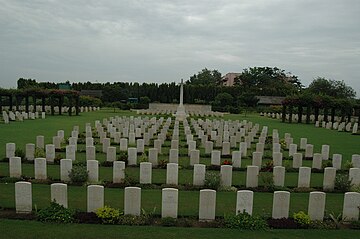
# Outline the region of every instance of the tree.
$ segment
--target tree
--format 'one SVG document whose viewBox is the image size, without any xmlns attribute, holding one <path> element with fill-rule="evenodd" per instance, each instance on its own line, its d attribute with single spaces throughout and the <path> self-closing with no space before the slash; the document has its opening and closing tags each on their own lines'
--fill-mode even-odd
<svg viewBox="0 0 360 239">
<path fill-rule="evenodd" d="M 204 69 L 190 77 L 190 78 L 187 82 L 186 80 L 186 84 L 197 85 L 213 85 L 213 86 L 222 84 L 222 80 L 221 73 L 217 70 L 209 70 L 206 68 L 204 68 Z"/>
<path fill-rule="evenodd" d="M 255 95 L 256 94 L 246 92 L 241 95 L 240 95 L 238 99 L 240 104 L 244 106 L 245 106 L 245 116 L 246 118 L 247 109 L 251 107 L 255 107 L 257 104 L 259 100 Z"/>
<path fill-rule="evenodd" d="M 331 96 L 335 98 L 344 98 L 351 99 L 355 98 L 356 94 L 356 93 L 352 87 L 346 85 L 344 81 L 330 80 L 323 77 L 318 77 L 308 86 L 307 90 L 314 94 L 319 94 Z"/>
<path fill-rule="evenodd" d="M 290 95 L 296 93 L 302 89 L 302 85 L 297 76 L 293 75 L 282 70 L 276 67 L 273 68 L 269 67 L 251 67 L 253 68 L 244 69 L 242 73 L 235 79 L 235 85 L 242 87 L 244 91 L 253 93 L 257 95 L 278 96 L 283 96 Z"/>
</svg>

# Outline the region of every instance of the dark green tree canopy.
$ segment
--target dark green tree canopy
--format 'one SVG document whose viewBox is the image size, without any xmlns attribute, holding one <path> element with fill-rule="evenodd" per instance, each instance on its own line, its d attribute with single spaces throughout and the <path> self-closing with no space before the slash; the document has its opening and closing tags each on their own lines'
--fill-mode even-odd
<svg viewBox="0 0 360 239">
<path fill-rule="evenodd" d="M 335 98 L 345 98 L 350 99 L 355 98 L 356 94 L 356 93 L 352 87 L 348 86 L 344 83 L 344 81 L 331 80 L 321 77 L 316 77 L 318 78 L 314 79 L 307 89 L 310 92 L 314 94 L 319 94 L 331 96 Z"/>
<path fill-rule="evenodd" d="M 213 86 L 222 84 L 222 78 L 221 73 L 217 70 L 210 70 L 206 68 L 204 68 L 204 69 L 190 77 L 190 78 L 187 82 L 186 80 L 186 84 L 199 85 L 213 85 Z"/>
<path fill-rule="evenodd" d="M 237 77 L 235 81 L 235 85 L 242 87 L 244 91 L 253 93 L 258 95 L 277 96 L 283 96 L 290 95 L 296 93 L 301 90 L 302 86 L 297 76 L 293 75 L 282 70 L 276 67 L 251 67 L 253 68 L 244 69 L 240 76 Z"/>
</svg>

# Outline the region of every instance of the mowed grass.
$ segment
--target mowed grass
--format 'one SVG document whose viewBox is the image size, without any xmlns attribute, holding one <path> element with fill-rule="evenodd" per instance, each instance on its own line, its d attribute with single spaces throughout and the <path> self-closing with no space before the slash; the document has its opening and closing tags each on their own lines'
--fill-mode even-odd
<svg viewBox="0 0 360 239">
<path fill-rule="evenodd" d="M 256 238 L 263 239 L 267 238 L 278 239 L 297 238 L 301 239 L 305 238 L 326 239 L 338 238 L 347 239 L 358 238 L 359 231 L 352 230 L 331 230 L 327 231 L 321 230 L 281 230 L 259 231 L 241 231 L 234 229 L 212 228 L 185 228 L 171 227 L 127 226 L 94 225 L 80 224 L 72 224 L 68 225 L 60 224 L 46 224 L 34 221 L 26 221 L 0 219 L 0 232 L 2 238 L 15 239 L 20 239 L 24 238 L 29 239 L 42 239 L 85 238 L 89 239 L 108 238 L 124 238 L 151 239 L 156 238 L 160 239 L 165 238 L 196 238 L 201 239 L 224 238 Z"/>
</svg>

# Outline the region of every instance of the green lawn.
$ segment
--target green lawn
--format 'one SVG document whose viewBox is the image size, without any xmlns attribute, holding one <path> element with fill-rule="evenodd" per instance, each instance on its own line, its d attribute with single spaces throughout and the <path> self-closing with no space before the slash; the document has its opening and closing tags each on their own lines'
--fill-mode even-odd
<svg viewBox="0 0 360 239">
<path fill-rule="evenodd" d="M 321 230 L 285 230 L 255 231 L 241 231 L 234 229 L 212 228 L 191 228 L 144 226 L 113 226 L 105 225 L 73 224 L 68 225 L 60 224 L 46 224 L 35 221 L 26 221 L 0 219 L 0 232 L 2 238 L 13 239 L 20 239 L 24 238 L 29 239 L 58 239 L 85 238 L 90 239 L 109 238 L 126 238 L 149 239 L 155 238 L 159 239 L 180 238 L 214 239 L 223 238 L 250 238 L 263 239 L 267 238 L 278 239 L 296 238 L 319 239 L 349 239 L 358 238 L 360 231 L 350 230 L 331 230 L 327 231 Z"/>
</svg>

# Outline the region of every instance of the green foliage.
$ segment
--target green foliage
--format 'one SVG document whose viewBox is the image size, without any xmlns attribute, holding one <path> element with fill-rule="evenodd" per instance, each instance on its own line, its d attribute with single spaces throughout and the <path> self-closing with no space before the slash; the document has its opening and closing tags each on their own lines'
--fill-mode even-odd
<svg viewBox="0 0 360 239">
<path fill-rule="evenodd" d="M 101 219 L 103 224 L 117 224 L 119 220 L 119 218 L 121 214 L 119 210 L 108 206 L 105 206 L 96 210 L 96 215 Z"/>
<path fill-rule="evenodd" d="M 140 155 L 138 159 L 139 159 L 139 162 L 148 162 L 148 158 L 146 154 L 144 154 L 144 153 Z"/>
<path fill-rule="evenodd" d="M 352 192 L 356 192 L 360 193 L 360 185 L 353 185 L 352 184 L 351 189 Z"/>
<path fill-rule="evenodd" d="M 204 186 L 207 188 L 217 190 L 220 188 L 221 182 L 221 178 L 219 173 L 211 172 L 206 172 L 204 183 Z"/>
<path fill-rule="evenodd" d="M 89 96 L 81 95 L 79 98 L 79 102 L 80 106 L 91 106 L 99 107 L 103 104 L 102 103 L 101 99 Z"/>
<path fill-rule="evenodd" d="M 43 222 L 64 223 L 73 223 L 74 219 L 75 211 L 71 209 L 65 208 L 64 206 L 60 205 L 54 201 L 49 204 L 51 205 L 47 207 L 43 209 L 42 209 L 36 213 L 37 219 L 38 220 Z"/>
<path fill-rule="evenodd" d="M 307 228 L 311 223 L 311 221 L 309 215 L 308 215 L 304 212 L 302 211 L 297 212 L 299 213 L 295 213 L 294 212 L 293 217 L 296 223 L 298 223 L 302 227 Z"/>
<path fill-rule="evenodd" d="M 266 220 L 259 216 L 252 216 L 244 211 L 243 213 L 239 213 L 238 215 L 225 215 L 224 219 L 226 228 L 229 228 L 245 230 L 252 230 L 257 231 L 262 230 L 266 230 L 268 229 L 268 225 L 266 221 Z"/>
<path fill-rule="evenodd" d="M 337 98 L 354 98 L 356 95 L 356 93 L 352 87 L 346 85 L 344 81 L 330 80 L 327 79 L 323 77 L 318 77 L 309 85 L 308 90 L 314 94 L 324 94 Z"/>
<path fill-rule="evenodd" d="M 339 190 L 343 192 L 347 192 L 350 191 L 352 185 L 350 180 L 348 174 L 337 174 L 335 180 L 335 189 Z"/>
<path fill-rule="evenodd" d="M 46 156 L 44 149 L 37 147 L 36 148 L 34 154 L 34 158 L 45 158 Z"/>
<path fill-rule="evenodd" d="M 190 77 L 189 81 L 186 82 L 186 84 L 197 85 L 209 85 L 213 86 L 215 85 L 219 85 L 222 83 L 221 78 L 221 73 L 217 70 L 208 70 L 206 67 L 199 72 Z"/>
<path fill-rule="evenodd" d="M 25 153 L 22 149 L 18 148 L 15 150 L 15 156 L 18 157 L 20 157 L 23 161 L 25 158 Z"/>
<path fill-rule="evenodd" d="M 120 161 L 124 161 L 127 166 L 128 160 L 128 155 L 127 151 L 120 151 L 119 155 L 117 159 Z"/>
<path fill-rule="evenodd" d="M 176 226 L 177 222 L 178 221 L 174 218 L 170 217 L 163 217 L 165 218 L 161 218 L 161 225 L 167 227 L 171 227 Z"/>
<path fill-rule="evenodd" d="M 158 166 L 157 167 L 162 169 L 166 169 L 168 161 L 166 160 L 159 160 L 158 162 Z"/>
<path fill-rule="evenodd" d="M 347 170 L 348 170 L 353 167 L 353 165 L 351 161 L 347 160 L 344 164 L 344 168 Z"/>
<path fill-rule="evenodd" d="M 72 169 L 69 174 L 69 175 L 71 182 L 76 183 L 83 183 L 87 181 L 88 177 L 88 172 L 86 166 L 80 165 L 73 165 Z"/>
<path fill-rule="evenodd" d="M 274 183 L 273 174 L 271 173 L 263 173 L 259 174 L 260 179 L 260 183 L 261 181 L 265 189 L 270 190 L 274 190 L 275 186 Z"/>
</svg>

